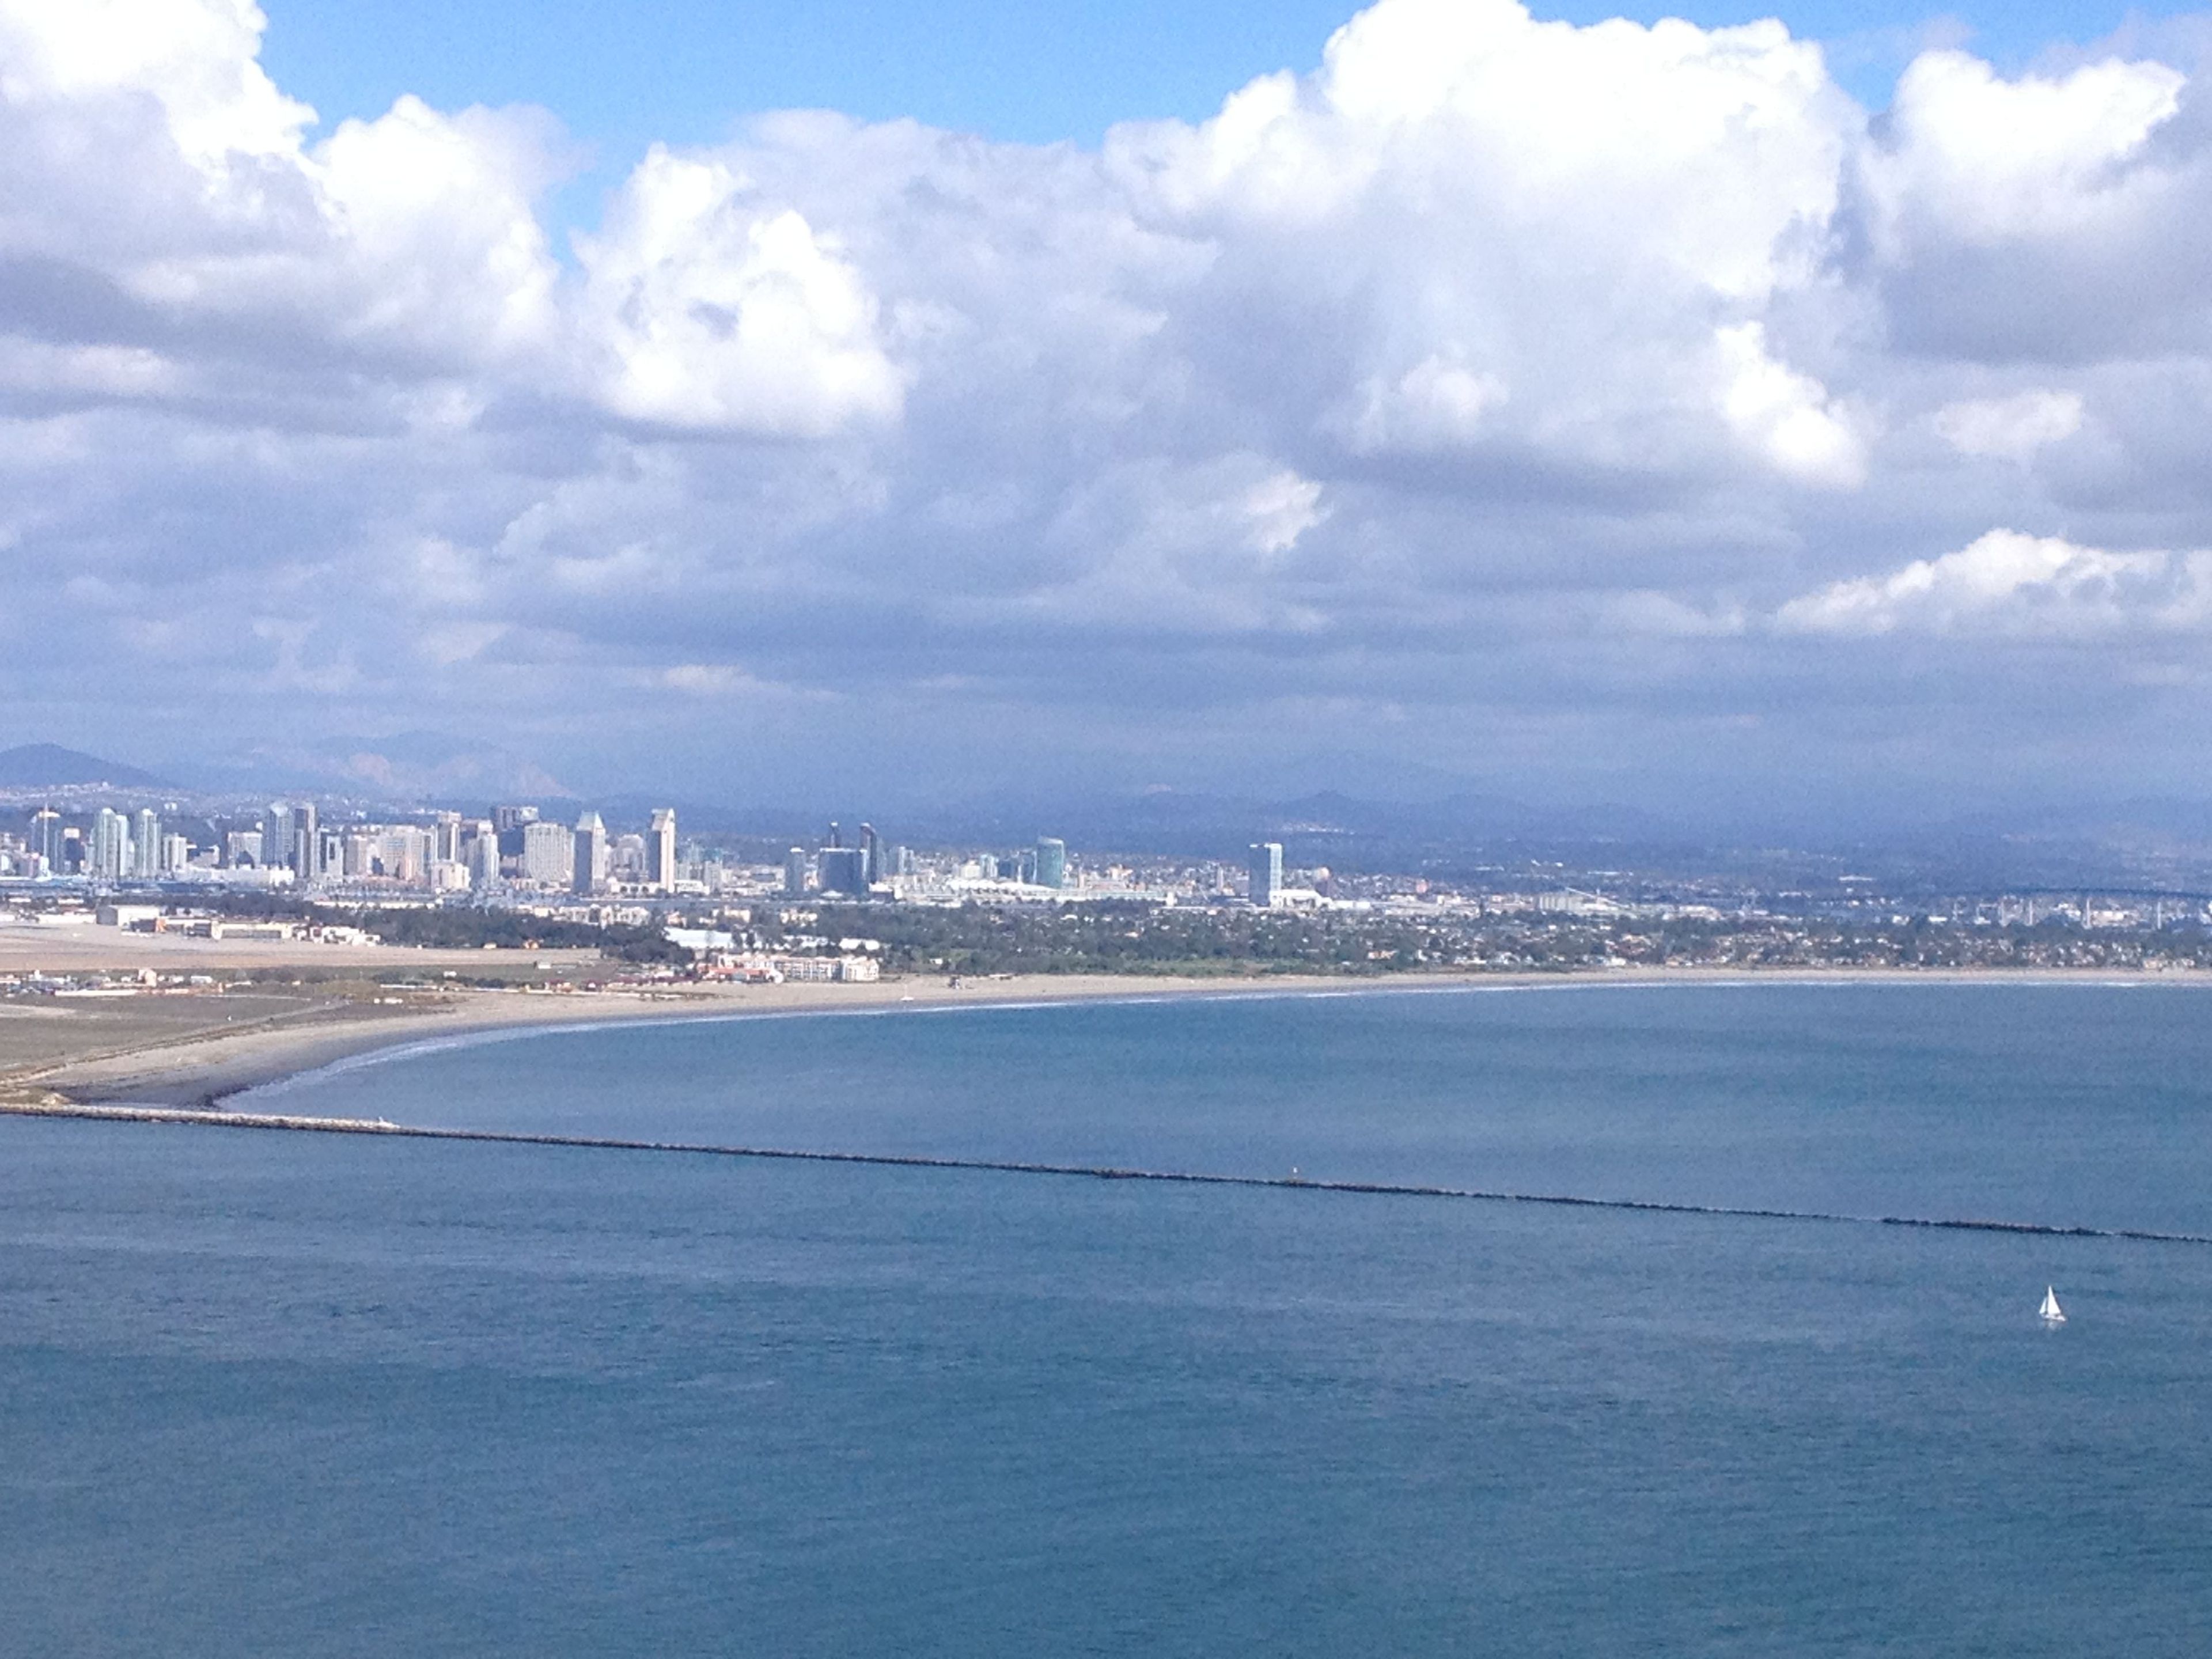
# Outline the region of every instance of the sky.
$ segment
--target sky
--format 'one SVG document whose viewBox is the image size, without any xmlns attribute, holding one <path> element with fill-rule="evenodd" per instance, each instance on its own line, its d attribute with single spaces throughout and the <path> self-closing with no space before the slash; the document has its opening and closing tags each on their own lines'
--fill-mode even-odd
<svg viewBox="0 0 2212 1659">
<path fill-rule="evenodd" d="M 1200 4 L 605 5 L 0 0 L 0 732 L 154 767 L 315 764 L 390 786 L 494 784 L 500 766 L 574 790 L 782 804 L 1091 796 L 1151 787 L 1619 801 L 1710 822 L 1879 820 L 2212 793 L 2212 127 L 2197 88 L 2212 19 L 2098 5 L 1702 7 L 1688 15 L 1471 0 Z"/>
</svg>

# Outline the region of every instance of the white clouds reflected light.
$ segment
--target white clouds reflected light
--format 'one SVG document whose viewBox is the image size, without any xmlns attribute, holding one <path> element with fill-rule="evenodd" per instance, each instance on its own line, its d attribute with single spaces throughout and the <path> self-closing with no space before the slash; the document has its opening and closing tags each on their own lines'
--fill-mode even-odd
<svg viewBox="0 0 2212 1659">
<path fill-rule="evenodd" d="M 1260 775 L 1302 749 L 1407 742 L 1450 768 L 1540 752 L 1565 775 L 1681 779 L 1713 710 L 1882 702 L 1881 665 L 1848 666 L 1855 640 L 1945 650 L 1990 740 L 2010 740 L 2019 651 L 2063 639 L 2079 672 L 2164 696 L 2119 650 L 2102 671 L 2079 647 L 2150 629 L 2176 653 L 2199 649 L 2199 556 L 2099 550 L 2212 547 L 2212 301 L 2199 280 L 2212 212 L 2212 141 L 2187 67 L 2112 55 L 2013 81 L 1960 51 L 1925 53 L 1872 118 L 1779 24 L 1567 27 L 1503 0 L 1381 0 L 1336 34 L 1316 75 L 1256 80 L 1207 122 L 1126 125 L 1097 150 L 1018 146 L 822 113 L 763 117 L 716 149 L 652 151 L 572 250 L 556 248 L 540 215 L 569 158 L 550 119 L 527 109 L 439 111 L 413 98 L 311 143 L 307 113 L 258 68 L 259 15 L 246 0 L 0 0 L 0 601 L 9 621 L 0 698 L 79 740 L 147 702 L 180 710 L 157 743 L 432 723 L 495 730 L 565 774 L 651 781 L 645 732 L 735 788 L 817 764 L 826 720 L 851 720 L 850 764 L 949 768 L 1121 765 L 1196 775 L 1235 747 Z"/>
</svg>

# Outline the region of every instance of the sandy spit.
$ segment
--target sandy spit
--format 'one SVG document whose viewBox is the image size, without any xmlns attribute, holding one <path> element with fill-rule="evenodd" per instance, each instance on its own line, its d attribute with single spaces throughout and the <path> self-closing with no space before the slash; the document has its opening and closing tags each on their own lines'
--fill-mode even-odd
<svg viewBox="0 0 2212 1659">
<path fill-rule="evenodd" d="M 684 987 L 660 991 L 553 994 L 483 990 L 453 992 L 404 1010 L 332 1007 L 311 1018 L 234 1031 L 218 1027 L 152 1040 L 131 1050 L 73 1056 L 5 1079 L 17 1094 L 57 1096 L 76 1103 L 204 1106 L 246 1089 L 376 1050 L 504 1029 L 784 1014 L 877 1012 L 998 1005 L 1261 995 L 1286 997 L 1515 988 L 1780 983 L 1918 985 L 2120 984 L 2212 988 L 2212 975 L 2055 970 L 1836 970 L 1613 969 L 1571 974 L 1347 977 L 1291 975 L 1215 979 L 1111 975 L 1037 975 L 969 981 L 956 991 L 943 979 L 887 980 L 878 983 Z"/>
</svg>

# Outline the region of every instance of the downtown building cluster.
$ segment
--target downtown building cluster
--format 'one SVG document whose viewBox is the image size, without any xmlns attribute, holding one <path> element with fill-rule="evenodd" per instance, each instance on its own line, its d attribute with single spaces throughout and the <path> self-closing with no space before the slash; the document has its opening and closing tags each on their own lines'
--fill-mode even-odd
<svg viewBox="0 0 2212 1659">
<path fill-rule="evenodd" d="M 487 818 L 444 810 L 412 822 L 329 822 L 313 802 L 276 802 L 255 813 L 167 817 L 150 806 L 125 812 L 105 805 L 74 814 L 46 805 L 27 812 L 21 835 L 0 833 L 0 878 L 80 881 L 105 888 L 155 882 L 259 888 L 399 890 L 428 896 L 514 890 L 586 896 L 617 892 L 673 895 L 686 884 L 672 808 L 654 811 L 645 833 L 611 836 L 597 811 L 584 811 L 573 826 L 542 818 L 538 806 L 500 806 Z"/>
<path fill-rule="evenodd" d="M 1046 835 L 1015 849 L 921 851 L 893 842 L 866 822 L 849 833 L 835 821 L 811 845 L 789 845 L 779 857 L 743 859 L 721 848 L 681 842 L 674 809 L 653 810 L 642 830 L 612 831 L 597 810 L 550 817 L 540 805 L 499 805 L 483 816 L 449 810 L 372 817 L 360 809 L 300 799 L 254 807 L 168 801 L 157 807 L 95 801 L 25 806 L 18 831 L 0 823 L 0 880 L 116 889 L 280 890 L 329 902 L 570 906 L 602 900 L 873 900 L 941 906 L 1124 902 L 1308 907 L 1330 902 L 1327 870 L 1297 873 L 1319 879 L 1319 890 L 1287 881 L 1280 842 L 1254 843 L 1242 868 L 1218 863 L 1192 869 L 1077 863 L 1063 838 Z"/>
</svg>

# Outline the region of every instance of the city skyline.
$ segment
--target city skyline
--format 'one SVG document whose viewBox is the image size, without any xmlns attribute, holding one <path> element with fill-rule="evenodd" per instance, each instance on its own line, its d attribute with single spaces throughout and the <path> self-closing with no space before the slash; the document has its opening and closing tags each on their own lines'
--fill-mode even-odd
<svg viewBox="0 0 2212 1659">
<path fill-rule="evenodd" d="M 495 70 L 498 9 L 402 15 L 356 68 L 331 8 L 104 0 L 82 7 L 0 6 L 11 85 L 1 404 L 21 435 L 0 489 L 0 710 L 21 734 L 229 774 L 538 775 L 580 797 L 936 802 L 994 791 L 1453 793 L 1828 822 L 2184 795 L 2212 770 L 2212 501 L 2205 493 L 2212 315 L 2190 230 L 2212 201 L 2212 130 L 2198 105 L 2203 20 L 2076 3 L 1936 19 L 1902 8 L 1692 6 L 1688 22 L 1485 0 L 1388 0 L 1355 14 L 1205 9 L 1159 38 L 1175 87 L 1101 54 L 1109 120 L 1042 77 L 1026 112 L 972 52 L 937 110 L 904 111 L 892 70 L 823 76 L 763 48 L 760 82 L 684 80 L 658 110 L 614 52 L 533 88 L 529 53 Z M 929 15 L 1046 63 L 1054 46 L 973 8 Z M 730 50 L 729 21 L 678 9 L 707 62 Z"/>
</svg>

